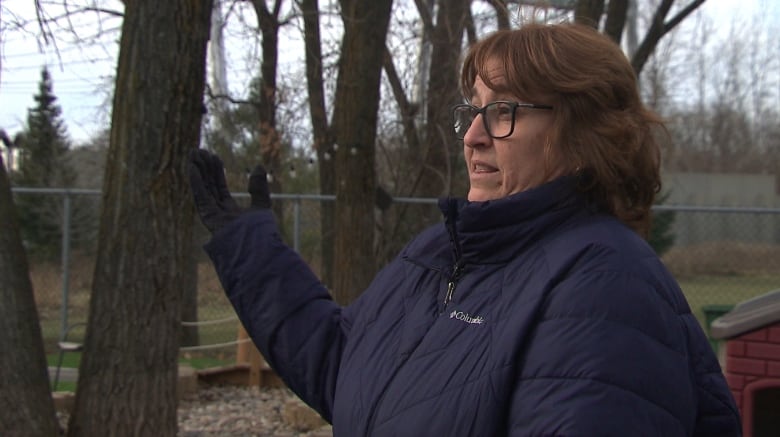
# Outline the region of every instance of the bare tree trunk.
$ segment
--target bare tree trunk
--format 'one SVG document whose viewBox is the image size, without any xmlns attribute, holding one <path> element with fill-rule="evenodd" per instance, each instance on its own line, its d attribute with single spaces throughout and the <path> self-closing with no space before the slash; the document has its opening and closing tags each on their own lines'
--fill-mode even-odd
<svg viewBox="0 0 780 437">
<path fill-rule="evenodd" d="M 197 243 L 195 238 L 190 239 L 190 249 L 184 253 L 185 258 L 183 263 L 182 278 L 183 295 L 181 309 L 181 321 L 194 322 L 198 321 L 198 307 L 197 303 L 198 291 L 198 258 L 197 254 L 201 247 L 201 245 Z M 180 346 L 195 346 L 199 344 L 199 333 L 198 326 L 188 325 L 181 325 Z"/>
<path fill-rule="evenodd" d="M 269 189 L 273 192 L 281 192 L 282 153 L 281 139 L 276 124 L 276 80 L 278 61 L 279 22 L 278 17 L 283 0 L 275 0 L 273 10 L 269 10 L 266 4 L 266 0 L 252 0 L 257 17 L 262 37 L 262 55 L 260 77 L 260 94 L 257 108 L 259 117 L 260 150 L 262 162 L 269 174 L 276 175 L 269 182 Z M 283 201 L 275 201 L 272 208 L 279 219 L 279 225 L 283 226 Z"/>
<path fill-rule="evenodd" d="M 322 194 L 335 194 L 335 161 L 333 146 L 334 142 L 327 118 L 323 80 L 323 70 L 318 0 L 301 0 L 300 5 L 302 11 L 304 26 L 305 57 L 309 110 L 313 131 L 313 146 L 317 156 L 320 182 L 320 189 Z M 334 228 L 335 206 L 333 202 L 324 201 L 321 205 L 321 279 L 325 285 L 333 284 Z"/>
<path fill-rule="evenodd" d="M 188 152 L 197 146 L 202 115 L 206 49 L 212 4 L 211 0 L 138 0 L 126 3 L 118 64 L 109 153 L 106 166 L 98 249 L 83 357 L 81 362 L 75 404 L 68 430 L 69 436 L 132 435 L 176 436 L 177 431 L 177 364 L 181 306 L 188 252 L 192 246 L 193 211 L 186 169 Z"/>
<path fill-rule="evenodd" d="M 614 41 L 618 44 L 620 44 L 624 27 L 625 27 L 628 14 L 629 4 L 629 0 L 610 0 L 607 9 L 607 16 L 604 29 L 604 33 L 610 37 Z"/>
<path fill-rule="evenodd" d="M 456 140 L 451 126 L 450 107 L 461 101 L 458 81 L 459 73 L 458 69 L 463 43 L 464 32 L 470 21 L 469 8 L 470 0 L 440 1 L 435 23 L 432 14 L 436 1 L 415 1 L 422 25 L 422 59 L 419 64 L 417 95 L 408 99 L 390 52 L 385 53 L 384 70 L 399 109 L 406 143 L 405 161 L 411 164 L 411 168 L 403 172 L 404 181 L 395 188 L 405 195 L 432 197 L 464 192 L 468 179 L 463 174 L 465 170 L 462 161 L 462 149 Z M 397 204 L 393 210 L 395 217 L 389 222 L 391 226 L 383 232 L 384 242 L 379 260 L 395 255 L 400 248 L 396 243 L 405 241 L 427 223 L 438 222 L 441 218 L 436 208 L 421 209 L 407 204 Z M 491 5 L 495 8 L 499 27 L 510 26 L 505 0 L 490 0 Z M 415 122 L 419 112 L 425 113 L 425 124 L 419 129 Z"/>
<path fill-rule="evenodd" d="M 374 207 L 376 194 L 375 147 L 382 63 L 391 9 L 392 0 L 363 1 L 359 0 L 341 0 L 342 16 L 345 28 L 337 84 L 334 112 L 334 129 L 339 149 L 336 158 L 336 190 L 335 251 L 333 295 L 340 303 L 346 303 L 354 299 L 369 283 L 377 269 L 373 248 L 374 238 Z"/>
<path fill-rule="evenodd" d="M 436 24 L 432 33 L 431 40 L 433 45 L 427 97 L 427 108 L 423 167 L 416 194 L 426 197 L 439 197 L 464 187 L 456 185 L 461 178 L 454 177 L 455 173 L 462 168 L 462 152 L 455 137 L 450 116 L 450 107 L 461 101 L 458 79 L 458 71 L 463 35 L 468 15 L 470 0 L 447 0 L 439 2 Z"/>
<path fill-rule="evenodd" d="M 47 437 L 57 435 L 59 431 L 52 400 L 42 337 L 25 251 L 21 240 L 8 178 L 3 161 L 0 155 L 0 232 L 0 326 L 0 376 L 0 429 L 4 435 L 15 436 Z"/>
<path fill-rule="evenodd" d="M 604 0 L 578 0 L 575 6 L 575 22 L 589 26 L 598 30 L 600 19 L 604 11 L 604 7 L 605 3 Z"/>
</svg>

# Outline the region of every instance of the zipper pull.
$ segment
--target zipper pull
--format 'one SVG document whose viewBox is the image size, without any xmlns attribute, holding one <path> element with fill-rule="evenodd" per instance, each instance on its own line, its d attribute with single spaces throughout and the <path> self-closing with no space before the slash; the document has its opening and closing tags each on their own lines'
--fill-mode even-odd
<svg viewBox="0 0 780 437">
<path fill-rule="evenodd" d="M 461 275 L 462 271 L 462 266 L 460 263 L 456 263 L 447 286 L 447 290 L 443 304 L 444 304 L 442 311 L 446 310 L 447 305 L 451 301 L 456 287 Z"/>
<path fill-rule="evenodd" d="M 448 304 L 452 299 L 453 294 L 456 286 L 456 282 L 455 281 L 452 281 L 448 282 L 447 292 L 443 303 L 444 304 L 444 308 L 445 310 Z"/>
</svg>

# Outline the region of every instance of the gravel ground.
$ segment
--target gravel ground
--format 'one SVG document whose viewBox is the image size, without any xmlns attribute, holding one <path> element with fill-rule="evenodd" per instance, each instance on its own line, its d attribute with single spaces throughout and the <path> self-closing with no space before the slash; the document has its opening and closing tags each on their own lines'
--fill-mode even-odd
<svg viewBox="0 0 780 437">
<path fill-rule="evenodd" d="M 202 386 L 194 393 L 179 401 L 178 417 L 179 437 L 332 437 L 332 428 L 287 389 L 262 389 L 255 387 L 221 386 Z M 58 416 L 60 423 L 63 427 L 67 424 L 68 415 L 60 412 Z"/>
<path fill-rule="evenodd" d="M 214 386 L 201 388 L 195 393 L 179 402 L 179 436 L 184 437 L 206 437 L 229 436 L 328 437 L 332 436 L 331 428 L 321 418 L 286 389 L 260 389 L 256 387 Z"/>
</svg>

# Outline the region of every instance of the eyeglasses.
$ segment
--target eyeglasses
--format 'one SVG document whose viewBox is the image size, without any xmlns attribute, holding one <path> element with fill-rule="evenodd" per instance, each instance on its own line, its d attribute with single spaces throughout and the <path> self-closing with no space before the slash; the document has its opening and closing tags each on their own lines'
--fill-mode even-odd
<svg viewBox="0 0 780 437">
<path fill-rule="evenodd" d="M 514 129 L 516 112 L 517 108 L 552 110 L 553 106 L 526 103 L 503 101 L 496 101 L 488 104 L 481 108 L 468 104 L 459 104 L 454 106 L 452 110 L 453 124 L 455 132 L 457 138 L 462 140 L 478 114 L 482 114 L 482 119 L 486 132 L 493 138 L 498 139 L 507 137 L 512 135 Z"/>
</svg>

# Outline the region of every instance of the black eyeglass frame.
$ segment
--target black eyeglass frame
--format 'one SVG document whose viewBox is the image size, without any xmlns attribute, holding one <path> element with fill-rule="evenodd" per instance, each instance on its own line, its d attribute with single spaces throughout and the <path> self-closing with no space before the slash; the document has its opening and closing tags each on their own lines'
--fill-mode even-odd
<svg viewBox="0 0 780 437">
<path fill-rule="evenodd" d="M 477 115 L 482 115 L 483 126 L 488 134 L 495 139 L 501 139 L 513 135 L 516 118 L 516 112 L 517 108 L 522 108 L 548 110 L 552 110 L 554 107 L 550 105 L 528 103 L 507 101 L 493 101 L 480 108 L 466 103 L 454 105 L 451 110 L 453 123 L 453 127 L 457 139 L 462 140 L 473 122 Z M 497 104 L 507 104 L 511 106 L 512 110 L 512 116 L 510 130 L 506 135 L 497 136 L 493 134 L 486 116 L 488 106 Z M 458 131 L 455 127 L 457 120 L 455 114 L 460 108 L 467 108 L 474 111 L 474 115 L 468 126 L 463 133 L 463 135 L 459 135 Z"/>
</svg>

